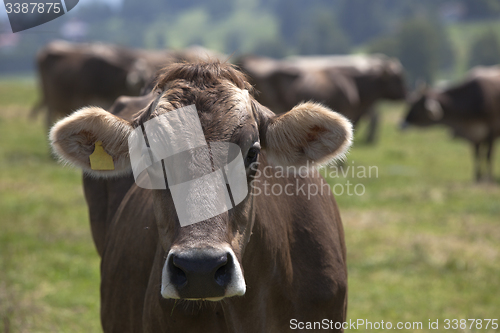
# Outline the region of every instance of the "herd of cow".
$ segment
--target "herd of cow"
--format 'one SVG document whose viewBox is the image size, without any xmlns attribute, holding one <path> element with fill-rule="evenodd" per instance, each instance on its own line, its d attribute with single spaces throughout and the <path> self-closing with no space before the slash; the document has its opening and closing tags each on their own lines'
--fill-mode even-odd
<svg viewBox="0 0 500 333">
<path fill-rule="evenodd" d="M 131 50 L 103 44 L 72 44 L 56 40 L 41 50 L 37 59 L 44 96 L 34 111 L 46 108 L 48 126 L 61 117 L 49 133 L 55 154 L 84 171 L 84 192 L 88 204 L 93 239 L 101 259 L 101 322 L 105 332 L 289 332 L 291 321 L 316 324 L 326 318 L 331 320 L 331 330 L 342 332 L 347 310 L 347 269 L 343 227 L 333 195 L 318 195 L 310 200 L 300 193 L 294 196 L 266 196 L 252 195 L 258 188 L 249 185 L 250 195 L 230 211 L 189 226 L 180 227 L 170 190 L 146 190 L 135 185 L 130 169 L 127 138 L 133 130 L 153 118 L 189 105 L 195 104 L 207 142 L 222 141 L 237 144 L 241 149 L 248 184 L 258 176 L 256 171 L 271 164 L 297 167 L 313 162 L 324 163 L 343 156 L 352 144 L 353 126 L 363 117 L 371 117 L 369 140 L 374 140 L 377 116 L 372 105 L 379 99 L 402 100 L 407 99 L 402 66 L 398 61 L 381 55 L 356 56 L 295 57 L 279 60 L 253 56 L 241 57 L 235 61 L 241 70 L 228 63 L 227 57 L 198 47 L 179 51 L 157 51 Z M 491 178 L 491 158 L 494 140 L 500 133 L 500 68 L 480 68 L 472 71 L 462 84 L 443 90 L 426 90 L 413 98 L 404 123 L 420 126 L 443 124 L 451 127 L 455 134 L 471 141 L 476 146 L 477 178 L 481 177 L 479 162 L 482 144 L 487 146 L 488 174 Z M 93 170 L 88 160 L 98 141 L 113 160 L 114 171 Z M 295 175 L 297 183 L 323 185 L 325 181 L 315 173 Z M 282 177 L 270 177 L 271 185 L 285 186 L 292 180 Z"/>
<path fill-rule="evenodd" d="M 378 115 L 374 105 L 378 100 L 408 100 L 410 107 L 408 114 L 402 125 L 425 126 L 439 124 L 450 126 L 455 135 L 467 139 L 474 146 L 475 172 L 476 180 L 493 180 L 492 169 L 492 155 L 495 138 L 500 136 L 500 67 L 478 67 L 470 71 L 464 81 L 447 89 L 426 89 L 409 96 L 405 87 L 402 66 L 398 60 L 381 55 L 353 55 L 347 56 L 296 57 L 279 60 L 255 56 L 244 56 L 234 61 L 248 77 L 251 84 L 255 87 L 257 100 L 279 115 L 302 101 L 318 101 L 346 116 L 355 126 L 361 118 L 366 117 L 370 120 L 366 141 L 375 142 Z M 119 103 L 135 103 L 136 99 L 124 97 L 146 95 L 153 90 L 157 71 L 167 65 L 176 62 L 215 59 L 226 61 L 229 57 L 201 47 L 194 46 L 183 50 L 169 51 L 133 50 L 112 45 L 96 44 L 73 44 L 62 41 L 54 41 L 39 51 L 37 61 L 43 97 L 32 113 L 46 109 L 46 119 L 48 128 L 57 120 L 86 105 L 93 105 L 108 109 L 121 96 Z M 486 177 L 481 172 L 481 161 L 486 158 L 487 168 Z"/>
</svg>

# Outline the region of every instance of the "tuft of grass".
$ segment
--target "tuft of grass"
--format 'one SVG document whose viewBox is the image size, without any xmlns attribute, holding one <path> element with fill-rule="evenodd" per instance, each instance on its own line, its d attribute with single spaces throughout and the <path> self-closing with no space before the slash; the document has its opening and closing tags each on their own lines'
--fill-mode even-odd
<svg viewBox="0 0 500 333">
<path fill-rule="evenodd" d="M 472 161 L 470 148 L 463 142 L 451 139 L 445 128 L 413 129 L 403 133 L 396 128 L 406 108 L 401 104 L 381 104 L 383 121 L 379 141 L 375 146 L 364 145 L 360 139 L 365 131 L 363 125 L 357 130 L 355 143 L 343 168 L 354 167 L 356 173 L 346 172 L 346 177 L 331 174 L 332 168 L 322 171 L 332 175 L 328 179 L 331 185 L 361 185 L 365 188 L 361 196 L 344 193 L 336 196 L 344 223 L 348 253 L 349 287 L 348 319 L 363 319 L 374 322 L 423 322 L 423 329 L 413 332 L 429 332 L 428 321 L 440 320 L 440 332 L 444 330 L 444 319 L 499 319 L 500 233 L 500 185 L 475 184 L 472 179 Z M 80 171 L 59 165 L 51 158 L 43 121 L 28 120 L 29 109 L 36 100 L 35 84 L 29 80 L 0 81 L 0 332 L 100 332 L 99 309 L 99 259 L 91 239 L 86 205 L 83 197 Z M 371 179 L 358 174 L 359 167 L 374 167 Z M 500 155 L 495 155 L 495 175 L 500 177 Z M 463 331 L 493 332 L 484 329 Z"/>
</svg>

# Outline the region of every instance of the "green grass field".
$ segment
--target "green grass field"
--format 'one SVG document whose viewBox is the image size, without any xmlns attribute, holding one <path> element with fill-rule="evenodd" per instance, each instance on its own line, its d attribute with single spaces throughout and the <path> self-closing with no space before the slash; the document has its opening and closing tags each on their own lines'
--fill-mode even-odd
<svg viewBox="0 0 500 333">
<path fill-rule="evenodd" d="M 423 329 L 403 330 L 410 332 L 428 332 L 428 321 L 439 321 L 439 331 L 493 332 L 492 328 L 470 329 L 470 320 L 466 329 L 444 330 L 444 319 L 500 319 L 500 153 L 496 157 L 497 185 L 475 184 L 472 180 L 472 163 L 470 147 L 464 142 L 451 139 L 445 129 L 436 128 L 401 132 L 396 128 L 406 106 L 398 104 L 385 104 L 381 106 L 384 121 L 378 145 L 366 146 L 357 140 L 344 166 L 372 168 L 372 178 L 352 176 L 329 179 L 331 184 L 363 184 L 365 192 L 362 196 L 344 194 L 337 197 L 344 223 L 348 252 L 349 278 L 349 320 L 365 319 L 372 322 L 423 322 Z M 60 165 L 50 157 L 43 120 L 28 120 L 29 110 L 37 99 L 36 86 L 31 80 L 2 80 L 0 84 L 0 332 L 99 332 L 99 259 L 91 239 L 86 206 L 82 192 L 80 171 Z M 358 132 L 364 134 L 362 125 Z"/>
</svg>

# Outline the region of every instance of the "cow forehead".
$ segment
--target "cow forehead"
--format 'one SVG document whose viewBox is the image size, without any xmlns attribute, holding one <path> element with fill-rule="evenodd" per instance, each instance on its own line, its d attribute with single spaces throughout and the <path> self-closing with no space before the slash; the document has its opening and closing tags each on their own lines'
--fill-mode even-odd
<svg viewBox="0 0 500 333">
<path fill-rule="evenodd" d="M 165 90 L 160 95 L 158 106 L 163 106 L 161 112 L 167 112 L 180 108 L 177 106 L 188 106 L 183 104 L 202 104 L 200 103 L 210 104 L 210 108 L 201 108 L 206 112 L 215 112 L 235 108 L 241 110 L 250 105 L 250 95 L 247 89 L 241 89 L 229 82 L 220 83 L 214 86 L 204 87 L 191 86 L 189 82 L 177 81 L 167 86 Z"/>
<path fill-rule="evenodd" d="M 195 105 L 198 112 L 201 124 L 207 140 L 214 141 L 228 141 L 235 132 L 246 124 L 254 121 L 254 117 L 251 106 L 251 97 L 248 90 L 239 88 L 231 84 L 220 86 L 204 89 L 192 89 L 181 96 L 177 93 L 178 88 L 174 86 L 162 93 L 154 106 L 153 117 L 168 113 L 189 105 Z"/>
</svg>

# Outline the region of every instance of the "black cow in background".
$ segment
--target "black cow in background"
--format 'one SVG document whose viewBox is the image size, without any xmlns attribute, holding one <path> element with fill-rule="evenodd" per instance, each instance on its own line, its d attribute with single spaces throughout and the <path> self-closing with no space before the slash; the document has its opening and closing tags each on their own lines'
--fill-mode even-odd
<svg viewBox="0 0 500 333">
<path fill-rule="evenodd" d="M 474 146 L 474 167 L 475 177 L 477 181 L 483 180 L 482 162 L 485 158 L 487 170 L 486 180 L 493 181 L 492 168 L 492 158 L 495 139 L 500 135 L 500 67 L 478 67 L 471 70 L 463 82 L 443 90 L 426 89 L 422 92 L 412 101 L 403 126 L 413 125 L 418 126 L 443 125 L 450 127 L 455 136 L 468 140 Z"/>
</svg>

